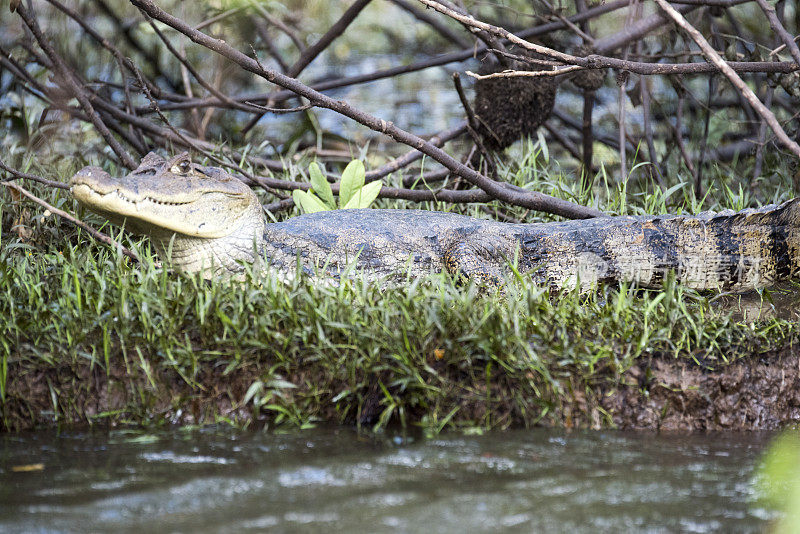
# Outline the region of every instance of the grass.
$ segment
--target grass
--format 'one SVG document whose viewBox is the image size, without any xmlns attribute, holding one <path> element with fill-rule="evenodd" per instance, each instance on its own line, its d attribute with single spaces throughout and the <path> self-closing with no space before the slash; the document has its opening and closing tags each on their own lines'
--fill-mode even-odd
<svg viewBox="0 0 800 534">
<path fill-rule="evenodd" d="M 617 386 L 625 372 L 643 358 L 681 358 L 705 366 L 717 366 L 797 342 L 797 323 L 775 318 L 753 323 L 738 322 L 733 314 L 714 307 L 714 294 L 705 295 L 670 284 L 661 292 L 621 286 L 603 286 L 592 292 L 565 291 L 556 295 L 525 283 L 512 282 L 504 294 L 457 285 L 439 275 L 384 289 L 355 278 L 338 286 L 320 285 L 302 277 L 287 285 L 264 273 L 250 273 L 244 281 L 206 280 L 162 269 L 147 242 L 127 235 L 117 236 L 143 258 L 139 266 L 61 221 L 1 193 L 2 229 L 0 248 L 0 413 L 4 430 L 51 424 L 196 424 L 226 422 L 239 426 L 258 424 L 304 427 L 325 420 L 376 428 L 392 425 L 419 425 L 432 434 L 449 427 L 469 431 L 538 424 L 565 424 L 565 409 L 581 399 L 585 418 L 568 423 L 612 425 L 597 398 Z M 612 185 L 600 175 L 591 189 L 568 183 L 553 166 L 543 165 L 536 147 L 528 144 L 517 164 L 504 170 L 510 181 L 621 213 L 677 211 L 676 204 L 696 212 L 701 206 L 688 201 L 686 186 L 673 187 L 668 194 Z M 753 202 L 743 192 L 723 186 L 702 207 L 726 207 Z M 40 194 L 64 209 L 79 211 L 66 193 L 35 189 Z M 21 238 L 13 224 L 21 218 L 30 233 Z M 478 205 L 459 209 L 486 217 Z M 507 215 L 523 217 L 524 209 L 504 209 Z M 380 200 L 380 207 L 402 207 L 399 203 Z M 102 225 L 99 218 L 83 212 L 86 219 Z"/>
<path fill-rule="evenodd" d="M 326 420 L 379 428 L 389 425 L 418 425 L 433 433 L 449 427 L 468 431 L 536 424 L 612 424 L 598 397 L 613 390 L 632 366 L 652 358 L 669 358 L 714 367 L 797 343 L 797 322 L 775 318 L 746 324 L 715 304 L 717 297 L 669 285 L 662 292 L 607 285 L 586 294 L 571 291 L 553 295 L 523 283 L 513 283 L 503 295 L 457 285 L 439 276 L 381 290 L 357 278 L 338 287 L 317 286 L 302 278 L 287 286 L 258 273 L 243 281 L 205 280 L 161 269 L 147 242 L 122 234 L 118 238 L 143 258 L 138 265 L 29 203 L 13 200 L 7 190 L 0 190 L 0 430 L 57 424 L 126 424 L 215 423 L 305 426 Z M 692 194 L 688 175 L 671 174 L 664 192 L 643 178 L 643 169 L 633 169 L 629 180 L 619 181 L 602 170 L 589 187 L 560 169 L 557 158 L 569 169 L 578 166 L 564 154 L 550 156 L 544 145 L 517 143 L 501 173 L 502 180 L 618 214 L 673 213 L 752 206 L 788 199 L 793 171 L 778 153 L 766 153 L 764 177 L 752 188 L 739 186 L 750 173 L 748 161 L 703 171 L 710 193 L 698 202 Z M 8 134 L 0 140 L 4 161 L 21 169 L 63 180 L 84 164 L 100 164 L 114 176 L 124 173 L 108 159 L 108 148 L 87 123 L 63 122 L 41 126 L 44 103 L 9 88 L 0 119 Z M 376 70 L 373 63 L 353 63 L 351 57 L 373 57 L 387 67 L 442 48 L 442 38 L 391 5 L 372 3 L 326 54 L 319 72 L 309 68 L 309 80 L 328 71 L 327 64 Z M 244 146 L 238 128 L 247 118 L 219 112 L 209 125 L 208 138 L 228 142 L 245 152 L 286 159 L 288 179 L 298 179 L 311 162 L 293 153 L 301 141 L 321 143 L 323 110 L 307 110 L 305 121 L 289 115 L 263 122 L 248 139 L 281 139 L 282 145 Z M 369 86 L 336 96 L 361 105 L 367 102 L 388 119 L 396 115 L 397 94 L 423 100 L 408 116 L 427 116 L 415 130 L 435 130 L 430 111 L 451 108 L 449 118 L 460 114 L 445 72 L 430 71 L 393 80 L 388 92 Z M 123 82 L 117 65 L 87 39 L 74 40 L 78 26 L 45 6 L 38 12 L 59 48 L 67 51 L 70 64 L 87 78 Z M 532 223 L 555 218 L 497 204 L 450 206 L 433 202 L 418 204 L 378 199 L 375 207 L 451 210 L 478 217 L 506 216 Z M 304 12 L 301 27 L 313 42 L 342 13 L 335 3 L 317 3 Z M 25 184 L 42 197 L 100 227 L 104 221 L 78 208 L 68 194 Z M 202 48 L 186 46 L 186 55 L 209 80 L 226 67 Z M 234 46 L 247 51 L 255 38 L 250 23 L 217 28 Z M 263 90 L 258 78 L 230 75 L 220 89 L 233 93 Z M 173 5 L 188 20 L 204 20 L 216 13 L 207 4 Z M 732 127 L 726 110 L 711 116 L 711 139 Z M 367 158 L 370 169 L 385 163 L 379 141 L 374 141 Z M 275 32 L 275 45 L 293 59 L 296 52 L 287 36 Z M 614 165 L 617 155 L 597 144 L 594 161 Z M 163 45 L 142 25 L 137 34 L 146 48 Z M 108 37 L 115 31 L 106 17 L 95 15 L 92 23 Z M 340 135 L 363 143 L 364 131 L 345 126 Z M 150 67 L 134 49 L 122 48 L 150 75 Z M 596 124 L 614 119 L 608 131 L 616 131 L 616 118 L 597 109 Z M 277 16 L 301 3 L 271 5 Z M 31 75 L 46 83 L 49 71 L 31 68 Z M 585 419 L 574 420 L 574 405 L 580 404 Z M 171 62 L 172 77 L 180 80 L 178 64 Z M 223 2 L 214 10 L 225 11 L 237 2 Z M 667 167 L 679 168 L 676 150 Z M 702 124 L 693 125 L 696 139 L 702 135 Z M 136 106 L 150 103 L 134 93 Z M 185 117 L 167 113 L 181 125 Z M 137 14 L 129 5 L 124 16 Z M 397 175 L 387 185 L 399 184 Z"/>
</svg>

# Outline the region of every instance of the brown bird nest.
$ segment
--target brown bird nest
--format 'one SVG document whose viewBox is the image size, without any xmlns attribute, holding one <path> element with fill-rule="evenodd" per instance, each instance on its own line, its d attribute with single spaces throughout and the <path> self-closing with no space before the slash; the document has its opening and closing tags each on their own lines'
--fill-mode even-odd
<svg viewBox="0 0 800 534">
<path fill-rule="evenodd" d="M 588 91 L 593 91 L 598 89 L 603 86 L 606 70 L 604 69 L 587 69 L 579 71 L 573 75 L 571 79 L 572 83 L 581 89 Z M 584 57 L 597 53 L 592 47 L 583 44 L 574 51 L 575 56 Z"/>
<path fill-rule="evenodd" d="M 557 81 L 548 75 L 538 77 L 517 77 L 477 80 L 475 84 L 476 95 L 474 104 L 475 114 L 479 122 L 478 131 L 486 148 L 495 151 L 503 150 L 522 137 L 534 135 L 539 126 L 549 117 L 554 105 L 557 86 Z M 496 63 L 484 65 L 479 72 L 485 74 L 503 71 L 502 67 Z M 541 70 L 546 67 L 524 65 L 515 70 Z"/>
</svg>

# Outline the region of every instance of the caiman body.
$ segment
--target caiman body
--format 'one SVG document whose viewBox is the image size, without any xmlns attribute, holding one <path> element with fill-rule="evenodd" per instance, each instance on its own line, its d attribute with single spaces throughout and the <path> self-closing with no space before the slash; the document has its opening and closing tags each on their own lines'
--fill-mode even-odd
<svg viewBox="0 0 800 534">
<path fill-rule="evenodd" d="M 292 274 L 298 266 L 311 274 L 323 272 L 335 276 L 352 265 L 364 273 L 382 276 L 417 276 L 441 270 L 485 283 L 499 283 L 513 270 L 551 288 L 602 281 L 625 281 L 646 287 L 660 287 L 669 272 L 675 271 L 677 281 L 693 288 L 744 291 L 796 276 L 800 270 L 800 200 L 743 212 L 704 213 L 697 216 L 621 216 L 551 223 L 513 224 L 482 220 L 455 214 L 415 210 L 342 210 L 302 215 L 280 223 L 267 223 L 257 198 L 247 186 L 220 169 L 193 164 L 185 154 L 168 161 L 150 153 L 135 172 L 118 180 L 96 167 L 86 167 L 72 178 L 72 194 L 89 208 L 138 233 L 148 235 L 162 257 L 176 267 L 189 272 L 202 271 L 208 276 L 241 273 L 243 262 L 265 261 L 281 271 Z"/>
</svg>

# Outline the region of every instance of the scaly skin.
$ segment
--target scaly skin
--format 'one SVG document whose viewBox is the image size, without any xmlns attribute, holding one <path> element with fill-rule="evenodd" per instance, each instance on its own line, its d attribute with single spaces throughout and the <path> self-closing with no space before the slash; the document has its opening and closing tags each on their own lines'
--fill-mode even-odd
<svg viewBox="0 0 800 534">
<path fill-rule="evenodd" d="M 185 154 L 167 161 L 151 152 L 134 172 L 118 180 L 94 166 L 83 169 L 71 180 L 73 196 L 89 208 L 138 233 L 149 236 L 163 259 L 187 272 L 202 271 L 209 276 L 241 273 L 243 262 L 259 262 L 261 257 L 284 273 L 293 273 L 298 265 L 312 275 L 322 269 L 334 277 L 351 264 L 374 276 L 418 276 L 441 270 L 487 283 L 497 283 L 510 272 L 510 264 L 538 283 L 554 287 L 603 281 L 628 281 L 644 287 L 660 287 L 668 272 L 675 270 L 677 281 L 693 288 L 744 291 L 796 276 L 800 270 L 800 200 L 743 212 L 704 213 L 697 216 L 623 216 L 553 223 L 507 224 L 447 213 L 413 210 L 345 210 L 307 214 L 279 223 L 267 224 L 259 202 L 251 189 L 221 169 L 194 165 Z"/>
</svg>

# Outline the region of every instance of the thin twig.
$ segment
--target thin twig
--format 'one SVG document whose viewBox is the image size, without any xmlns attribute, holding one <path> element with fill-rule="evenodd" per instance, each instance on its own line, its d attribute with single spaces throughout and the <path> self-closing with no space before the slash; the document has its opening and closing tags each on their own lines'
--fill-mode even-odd
<svg viewBox="0 0 800 534">
<path fill-rule="evenodd" d="M 139 263 L 139 257 L 133 252 L 110 237 L 100 232 L 66 212 L 55 207 L 31 193 L 24 188 L 14 183 L 6 181 L 1 181 L 0 185 L 13 189 L 51 212 L 63 218 L 82 229 L 86 231 L 96 239 L 104 243 L 118 248 L 124 255 Z"/>
<path fill-rule="evenodd" d="M 553 16 L 560 20 L 576 35 L 580 37 L 584 43 L 592 45 L 595 41 L 593 37 L 582 29 L 581 27 L 570 21 L 560 13 L 560 11 L 554 7 L 551 3 L 546 0 L 542 0 L 542 3 L 549 9 Z M 579 8 L 578 11 L 582 11 Z"/>
<path fill-rule="evenodd" d="M 461 82 L 459 72 L 454 72 L 452 75 L 453 82 L 460 101 L 465 111 L 468 123 L 468 131 L 470 135 L 487 165 L 487 172 L 492 176 L 496 176 L 497 168 L 491 153 L 487 150 L 478 132 L 480 125 L 478 118 L 476 117 L 470 104 L 465 94 Z"/>
<path fill-rule="evenodd" d="M 48 90 L 32 77 L 30 75 L 27 70 L 11 57 L 9 53 L 0 44 L 0 65 L 9 71 L 17 79 L 20 84 L 26 91 L 45 102 L 49 106 L 53 107 L 53 103 L 49 95 Z"/>
<path fill-rule="evenodd" d="M 421 138 L 402 129 L 391 123 L 357 109 L 346 102 L 331 98 L 314 90 L 297 80 L 267 68 L 254 59 L 249 57 L 222 41 L 195 30 L 183 21 L 162 10 L 151 0 L 130 0 L 134 5 L 145 9 L 150 16 L 170 26 L 199 44 L 230 59 L 244 69 L 254 73 L 271 82 L 291 90 L 304 97 L 317 106 L 330 109 L 376 131 L 389 136 L 399 142 L 409 145 L 426 154 L 496 199 L 537 210 L 549 212 L 571 218 L 583 218 L 601 216 L 603 212 L 537 192 L 526 192 L 514 191 L 466 166 L 439 148 Z"/>
<path fill-rule="evenodd" d="M 572 55 L 563 53 L 548 47 L 532 43 L 511 33 L 503 28 L 480 21 L 469 15 L 461 13 L 442 4 L 444 3 L 433 0 L 417 0 L 425 5 L 461 23 L 470 28 L 484 31 L 502 38 L 521 47 L 543 55 L 547 57 L 559 60 L 567 64 L 572 64 L 586 66 L 582 59 Z"/>
<path fill-rule="evenodd" d="M 800 64 L 800 49 L 794 40 L 794 38 L 785 28 L 777 16 L 775 7 L 770 4 L 765 0 L 756 0 L 759 6 L 762 10 L 767 18 L 771 28 L 780 38 L 788 49 L 795 63 Z"/>
<path fill-rule="evenodd" d="M 245 9 L 245 6 L 238 6 L 222 12 L 217 15 L 210 18 L 206 20 L 201 22 L 195 26 L 195 29 L 200 30 L 208 26 L 235 14 Z"/>
<path fill-rule="evenodd" d="M 355 0 L 353 3 L 319 40 L 302 52 L 301 56 L 298 59 L 287 71 L 287 75 L 292 78 L 296 77 L 337 38 L 339 37 L 365 7 L 369 4 L 371 0 Z"/>
<path fill-rule="evenodd" d="M 464 73 L 478 80 L 494 79 L 499 78 L 532 77 L 554 77 L 581 70 L 585 70 L 584 66 L 570 65 L 571 66 L 561 67 L 554 70 L 529 71 L 515 70 L 509 70 L 493 73 L 483 75 L 477 74 L 468 70 Z"/>
<path fill-rule="evenodd" d="M 675 87 L 678 98 L 675 115 L 675 122 L 672 128 L 679 151 L 695 182 L 697 181 L 697 171 L 690 157 L 683 141 L 683 124 L 683 110 L 685 99 L 685 90 L 682 86 Z"/>
<path fill-rule="evenodd" d="M 751 189 L 759 177 L 760 177 L 762 170 L 764 146 L 766 143 L 766 122 L 762 120 L 759 125 L 754 164 L 753 168 L 753 172 L 750 183 Z M 767 87 L 764 102 L 767 107 L 771 106 L 774 93 L 774 89 L 771 85 Z"/>
<path fill-rule="evenodd" d="M 629 22 L 617 33 L 595 39 L 594 48 L 598 54 L 606 54 L 619 49 L 629 44 L 634 43 L 655 31 L 665 27 L 669 21 L 662 13 L 657 12 L 645 17 L 637 17 Z M 694 5 L 682 5 L 677 8 L 679 12 L 686 14 L 697 9 L 700 6 Z M 730 0 L 731 5 L 747 2 L 752 0 Z M 628 0 L 629 9 L 634 2 Z"/>
<path fill-rule="evenodd" d="M 295 63 L 286 71 L 286 75 L 292 78 L 295 78 L 338 37 L 342 34 L 358 15 L 372 0 L 356 0 L 317 42 L 305 49 Z M 260 114 L 252 118 L 248 124 L 242 129 L 242 135 L 245 135 L 260 121 L 264 114 Z"/>
<path fill-rule="evenodd" d="M 391 2 L 407 12 L 423 23 L 427 24 L 444 37 L 462 48 L 466 48 L 470 47 L 470 42 L 466 39 L 438 21 L 436 18 L 431 16 L 427 13 L 418 9 L 409 0 L 390 0 Z"/>
<path fill-rule="evenodd" d="M 557 118 L 568 127 L 578 132 L 582 132 L 582 122 L 568 114 L 568 113 L 561 108 L 557 107 L 554 107 L 551 115 Z M 607 146 L 612 150 L 617 151 L 619 148 L 619 139 L 608 135 L 604 135 L 600 134 L 595 136 L 595 140 Z M 626 137 L 626 141 L 630 150 L 634 146 L 632 140 Z"/>
<path fill-rule="evenodd" d="M 331 80 L 312 85 L 313 90 L 324 91 L 374 81 L 456 62 L 464 61 L 489 50 L 486 46 L 482 45 L 461 51 L 444 54 L 405 66 L 395 67 L 367 74 Z M 624 7 L 628 5 L 628 0 L 616 0 L 589 9 L 585 12 L 568 18 L 571 22 L 579 22 L 591 19 Z M 731 64 L 735 68 L 745 69 L 752 68 L 760 72 L 790 72 L 799 68 L 793 63 L 770 62 L 750 63 Z M 240 101 L 265 102 L 269 100 L 276 102 L 294 97 L 295 93 L 287 90 L 269 94 L 250 94 L 231 98 Z M 555 21 L 518 32 L 520 37 L 529 38 L 546 34 L 566 27 L 562 21 Z M 211 98 L 188 102 L 181 100 L 177 103 L 162 105 L 163 111 L 195 107 L 220 106 L 218 99 Z M 704 69 L 696 72 L 711 72 L 715 68 L 704 63 L 682 65 L 677 67 L 691 69 L 697 67 Z M 618 41 L 634 40 L 639 34 L 630 34 L 626 32 Z M 253 6 L 262 9 L 259 4 Z M 734 0 L 739 3 L 745 0 Z M 669 69 L 671 65 L 664 65 Z"/>
<path fill-rule="evenodd" d="M 719 55 L 702 35 L 679 13 L 665 0 L 655 0 L 664 12 L 668 14 L 692 39 L 703 52 L 705 57 L 718 68 L 756 111 L 767 123 L 783 146 L 800 158 L 800 146 L 787 135 L 775 116 L 757 97 L 750 88 Z"/>
<path fill-rule="evenodd" d="M 165 81 L 173 91 L 177 89 L 178 85 L 176 81 L 171 78 L 169 73 L 162 71 L 158 55 L 151 49 L 142 45 L 137 38 L 133 31 L 137 25 L 127 23 L 121 19 L 106 2 L 106 0 L 94 0 L 101 10 L 112 20 L 118 31 L 132 47 L 142 55 L 145 61 L 145 64 L 150 66 L 156 73 L 161 78 Z M 82 20 L 75 19 L 86 29 L 87 25 Z"/>
<path fill-rule="evenodd" d="M 34 35 L 39 45 L 52 62 L 54 68 L 62 80 L 68 87 L 88 116 L 98 132 L 105 140 L 120 159 L 123 165 L 131 169 L 136 167 L 135 161 L 108 129 L 94 109 L 82 84 L 77 80 L 75 75 L 58 54 L 44 35 L 35 18 L 28 11 L 26 5 L 20 4 L 17 8 L 17 12 Z"/>
<path fill-rule="evenodd" d="M 115 56 L 114 58 L 117 64 L 122 82 L 124 87 L 125 103 L 125 107 L 128 112 L 132 114 L 134 107 L 130 90 L 130 84 L 125 83 L 126 72 L 126 68 L 123 61 L 119 58 Z M 135 128 L 131 125 L 127 125 L 130 135 L 125 138 L 133 141 L 131 144 L 142 156 L 147 153 L 147 147 L 141 131 Z M 104 122 L 108 122 L 105 116 L 104 118 Z"/>
<path fill-rule="evenodd" d="M 170 53 L 177 59 L 184 68 L 188 70 L 195 79 L 199 83 L 208 91 L 220 100 L 224 102 L 234 109 L 249 112 L 257 112 L 259 109 L 253 109 L 246 103 L 242 104 L 231 99 L 221 91 L 206 81 L 185 57 L 172 44 L 145 12 L 142 12 L 154 32 L 165 45 Z M 141 77 L 141 72 L 137 75 Z M 188 87 L 189 83 L 185 83 Z"/>
<path fill-rule="evenodd" d="M 427 188 L 431 184 L 443 181 L 452 173 L 447 169 L 442 169 L 440 170 L 427 173 L 414 174 L 410 174 L 404 177 L 402 183 L 405 188 L 414 189 L 418 186 L 421 185 Z M 473 146 L 468 158 L 464 158 L 466 162 L 470 159 L 475 147 Z"/>
<path fill-rule="evenodd" d="M 626 147 L 626 100 L 627 102 L 625 87 L 629 77 L 628 72 L 620 70 L 616 72 L 616 82 L 618 86 L 618 96 L 617 100 L 618 110 L 618 118 L 619 128 L 618 133 L 620 161 L 620 183 L 627 183 L 628 177 L 628 173 Z M 626 19 L 626 27 L 630 25 L 635 15 L 641 14 L 641 4 L 636 0 L 632 0 Z M 623 60 L 627 60 L 628 55 L 631 47 L 626 44 L 623 50 Z"/>
<path fill-rule="evenodd" d="M 83 30 L 99 44 L 108 51 L 132 73 L 137 69 L 133 61 L 125 55 L 107 39 L 100 34 L 79 15 L 76 11 L 56 0 L 46 0 L 52 5 L 64 13 L 80 25 Z M 162 96 L 162 90 L 148 78 L 142 75 L 143 80 L 147 85 L 152 94 L 159 97 Z"/>
<path fill-rule="evenodd" d="M 1 169 L 13 175 L 15 179 L 21 178 L 38 182 L 50 187 L 62 189 L 70 189 L 69 185 L 62 182 L 49 180 L 38 176 L 20 171 L 9 166 L 0 158 L 0 169 Z"/>
<path fill-rule="evenodd" d="M 582 143 L 581 150 L 581 179 L 586 188 L 590 187 L 594 175 L 593 160 L 593 153 L 594 137 L 592 116 L 593 116 L 595 101 L 595 88 L 583 87 L 582 92 L 583 99 L 581 139 Z M 593 49 L 595 41 L 590 25 L 589 20 L 578 23 L 580 29 L 586 37 L 583 41 L 583 45 L 581 51 L 588 49 Z M 587 11 L 586 0 L 574 0 L 576 12 L 581 13 Z"/>
<path fill-rule="evenodd" d="M 571 141 L 564 133 L 554 126 L 551 121 L 546 121 L 543 125 L 550 135 L 570 153 L 575 159 L 580 160 L 581 154 L 576 144 Z"/>
<path fill-rule="evenodd" d="M 648 149 L 648 154 L 650 162 L 651 175 L 662 188 L 664 187 L 663 174 L 659 166 L 653 138 L 653 131 L 651 123 L 651 105 L 650 94 L 646 78 L 640 77 L 639 81 L 643 123 L 646 142 Z"/>
<path fill-rule="evenodd" d="M 264 106 L 250 102 L 245 103 L 261 111 L 273 113 L 278 114 L 284 114 L 305 111 L 314 107 L 312 104 L 307 104 L 291 108 L 280 108 Z"/>
<path fill-rule="evenodd" d="M 256 0 L 250 0 L 249 5 L 257 11 L 267 21 L 288 36 L 300 53 L 302 54 L 306 48 L 305 44 L 296 33 L 296 32 L 281 20 L 279 18 L 272 15 Z M 201 29 L 197 28 L 198 32 Z"/>
<path fill-rule="evenodd" d="M 473 49 L 445 54 L 408 65 L 386 69 L 367 74 L 334 79 L 314 84 L 310 87 L 318 91 L 325 91 L 374 81 L 465 60 L 488 50 L 484 45 Z M 651 63 L 623 60 L 593 55 L 583 58 L 593 62 L 591 68 L 614 68 L 638 74 L 652 75 L 665 74 L 703 74 L 719 71 L 715 65 L 703 62 L 687 63 Z M 737 72 L 787 73 L 796 71 L 800 69 L 794 62 L 783 62 L 763 61 L 761 62 L 729 62 L 730 66 Z M 228 107 L 217 98 L 204 98 L 190 101 L 183 99 L 161 105 L 162 111 L 209 107 Z M 268 101 L 279 102 L 295 96 L 294 92 L 286 90 L 268 94 L 263 93 L 234 96 L 230 98 L 239 102 L 263 103 Z M 538 36 L 563 26 L 559 21 L 519 32 L 520 36 Z M 627 5 L 627 0 L 604 4 L 586 11 L 593 16 Z M 632 41 L 638 35 L 625 32 L 623 37 L 613 43 Z M 582 14 L 569 18 L 569 20 L 587 20 L 590 16 Z M 141 107 L 137 112 L 146 113 L 152 111 Z M 662 25 L 663 19 L 657 18 Z M 539 59 L 538 63 L 546 63 Z"/>
<path fill-rule="evenodd" d="M 505 51 L 505 46 L 503 42 L 495 37 L 492 33 L 471 25 L 465 24 L 465 28 L 487 46 L 491 50 L 498 50 Z M 466 9 L 463 4 L 457 5 L 447 0 L 439 0 L 443 5 L 449 9 L 454 11 L 465 17 L 473 18 Z M 498 63 L 507 69 L 513 69 L 515 66 L 513 62 L 508 62 L 504 55 L 495 54 Z"/>
<path fill-rule="evenodd" d="M 365 178 L 365 182 L 368 183 L 382 178 L 405 167 L 422 158 L 424 154 L 417 150 L 412 150 L 393 160 L 379 168 L 367 172 Z M 429 138 L 428 142 L 438 147 L 442 146 L 447 142 L 460 136 L 467 131 L 467 122 L 462 122 L 454 127 L 439 133 Z"/>
<path fill-rule="evenodd" d="M 594 139 L 592 118 L 595 100 L 595 91 L 585 91 L 583 93 L 582 128 L 581 134 L 582 144 L 581 158 L 583 178 L 588 181 L 594 173 L 593 160 L 593 151 Z"/>
<path fill-rule="evenodd" d="M 288 66 L 281 55 L 277 48 L 273 43 L 266 25 L 262 20 L 255 18 L 253 21 L 255 28 L 267 53 L 273 58 L 282 72 L 286 72 L 288 70 Z"/>
</svg>

